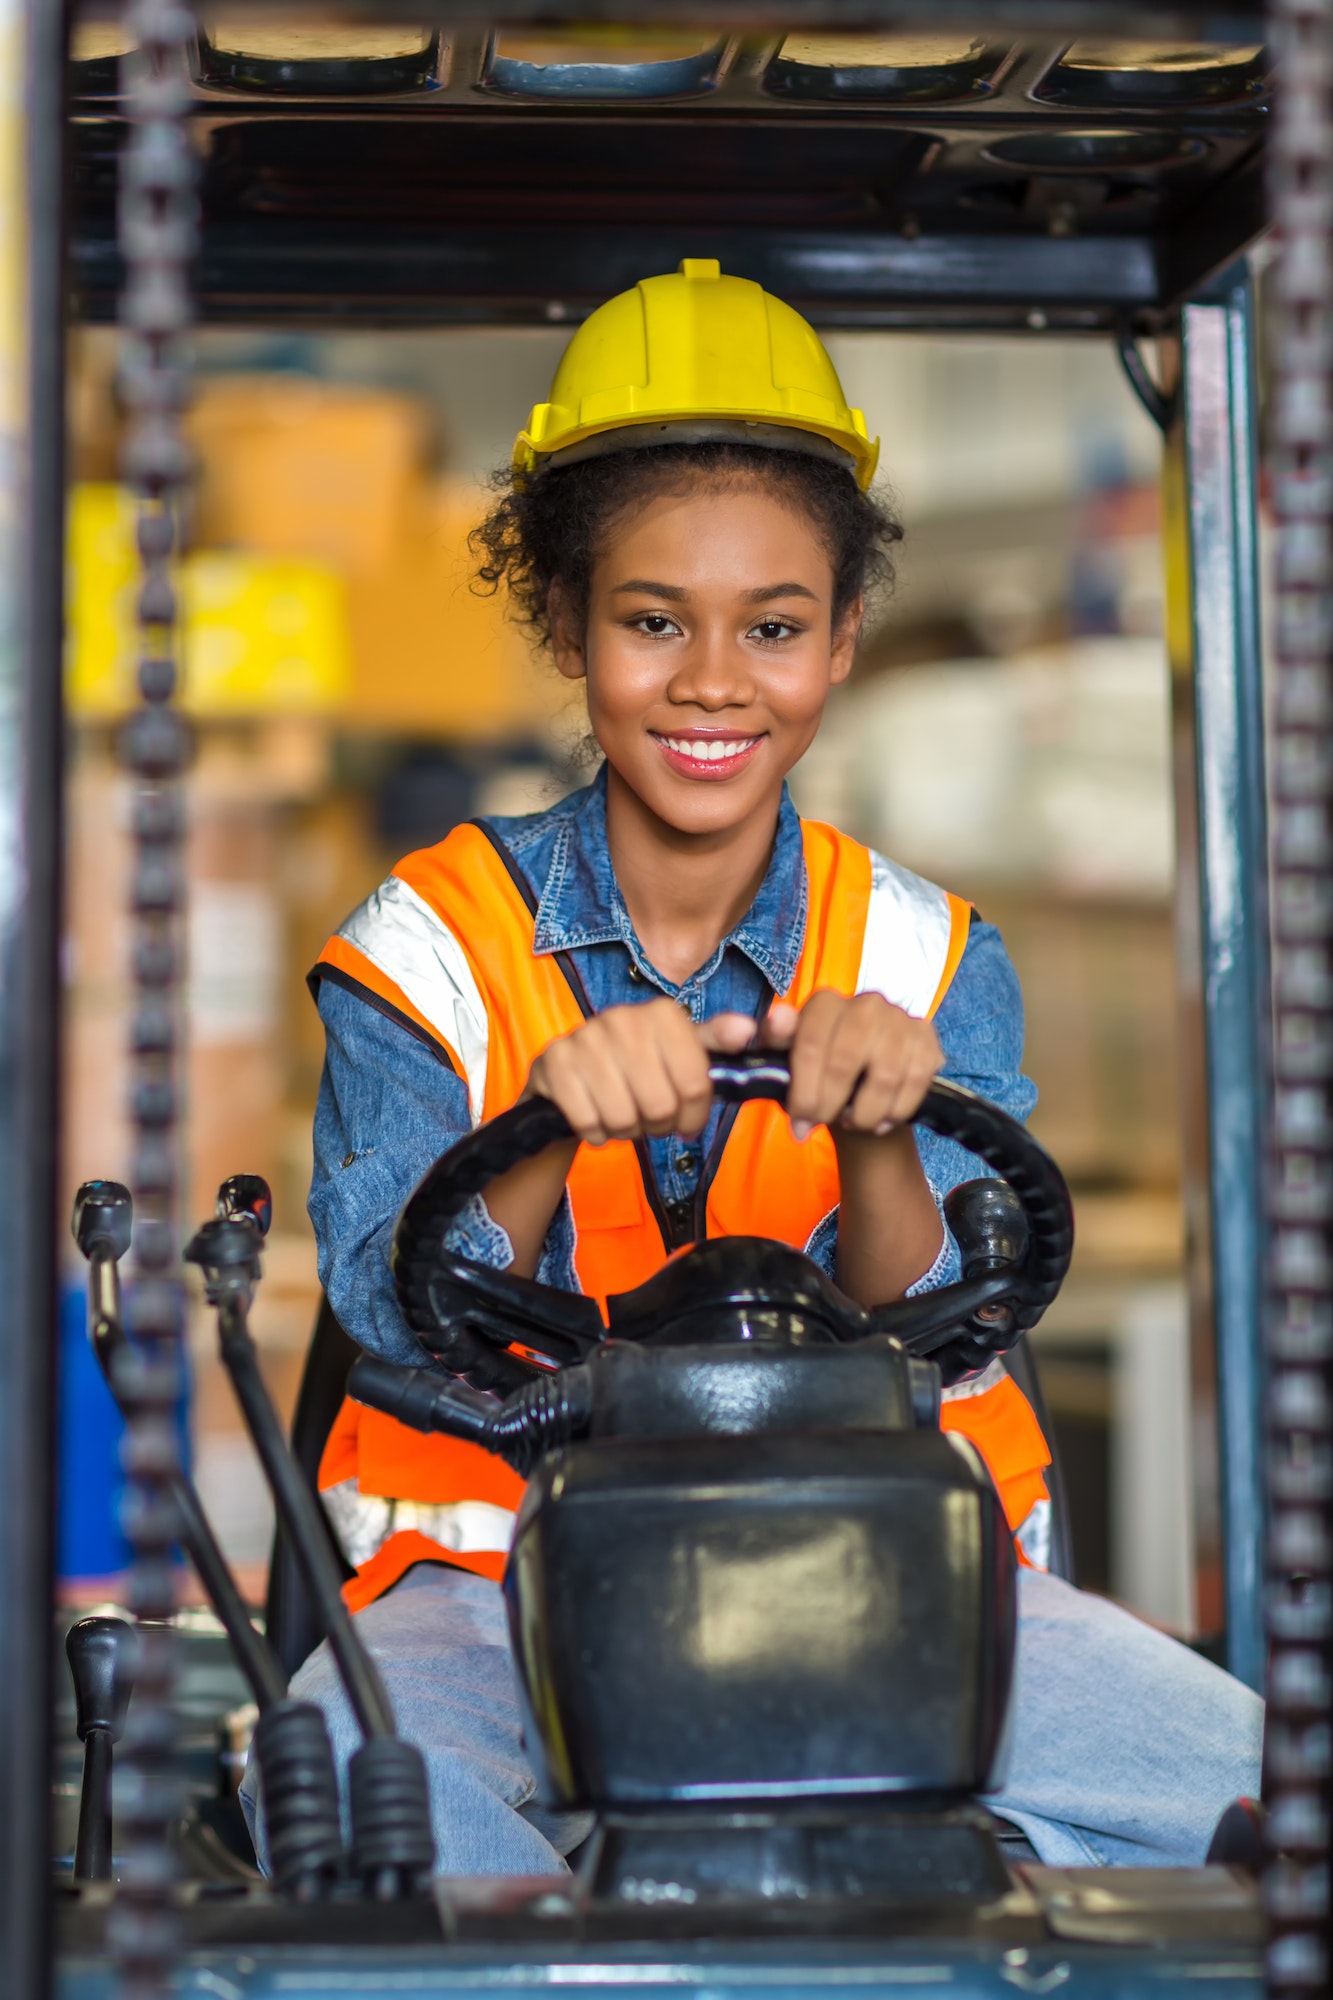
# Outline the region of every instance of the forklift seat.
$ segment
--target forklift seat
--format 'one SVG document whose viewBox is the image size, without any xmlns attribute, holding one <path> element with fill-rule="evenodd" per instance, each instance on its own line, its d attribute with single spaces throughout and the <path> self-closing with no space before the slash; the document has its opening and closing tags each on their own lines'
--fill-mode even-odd
<svg viewBox="0 0 1333 2000">
<path fill-rule="evenodd" d="M 361 1350 L 340 1324 L 323 1293 L 293 1415 L 291 1438 L 293 1456 L 317 1495 L 319 1467 L 327 1440 L 344 1399 L 351 1366 Z M 266 1633 L 288 1681 L 326 1634 L 313 1603 L 279 1515 L 272 1545 L 265 1609 Z M 329 1525 L 329 1538 L 345 1580 L 354 1575 Z M 320 1518 L 328 1523 L 321 1505 Z"/>
<path fill-rule="evenodd" d="M 322 1298 L 294 1412 L 291 1442 L 295 1458 L 316 1493 L 319 1466 L 328 1437 L 344 1398 L 350 1369 L 361 1350 L 340 1325 L 326 1297 Z M 325 1635 L 280 1520 L 273 1540 L 265 1614 L 267 1635 L 288 1680 Z M 1073 1554 L 1065 1484 L 1031 1346 L 1025 1336 L 1003 1359 L 1011 1375 L 1030 1402 L 1053 1456 L 1047 1476 L 1052 1504 L 1050 1570 L 1073 1582 Z M 330 1539 L 345 1579 L 353 1575 L 329 1526 Z"/>
</svg>

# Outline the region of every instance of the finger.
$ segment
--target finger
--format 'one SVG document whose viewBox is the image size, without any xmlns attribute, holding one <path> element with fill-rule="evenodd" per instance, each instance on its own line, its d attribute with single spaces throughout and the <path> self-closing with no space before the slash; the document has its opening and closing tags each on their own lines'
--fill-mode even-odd
<svg viewBox="0 0 1333 2000">
<path fill-rule="evenodd" d="M 759 1025 L 758 1046 L 772 1049 L 787 1049 L 792 1045 L 801 1017 L 799 1009 L 787 1002 L 775 1001 Z"/>
<path fill-rule="evenodd" d="M 890 1118 L 894 1124 L 903 1124 L 913 1119 L 919 1111 L 925 1097 L 939 1070 L 940 1064 L 924 1061 L 912 1067 L 904 1078 L 890 1110 Z"/>
<path fill-rule="evenodd" d="M 838 1122 L 843 1130 L 873 1131 L 896 1122 L 904 1090 L 920 1067 L 919 1051 L 906 1018 L 886 1008 L 872 1023 L 870 1036 L 862 1050 L 860 1072 L 854 1080 Z"/>
<path fill-rule="evenodd" d="M 756 1028 L 752 1015 L 736 1012 L 724 1012 L 713 1016 L 701 1024 L 697 1032 L 706 1050 L 718 1053 L 737 1053 L 750 1046 Z"/>
<path fill-rule="evenodd" d="M 622 1074 L 635 1102 L 640 1129 L 654 1136 L 661 1136 L 676 1130 L 680 1107 L 680 1093 L 668 1054 L 655 1035 L 637 1042 L 622 1069 Z"/>
<path fill-rule="evenodd" d="M 827 991 L 814 994 L 801 1011 L 790 1051 L 791 1082 L 788 1093 L 788 1109 L 793 1135 L 802 1142 L 821 1119 L 822 1083 L 827 1047 L 840 1011 L 845 1004 L 844 997 Z"/>
<path fill-rule="evenodd" d="M 595 1105 L 599 1120 L 606 1133 L 612 1138 L 631 1139 L 640 1136 L 641 1120 L 634 1092 L 626 1076 L 614 1063 L 599 1064 L 595 1071 L 585 1074 L 585 1083 Z"/>
<path fill-rule="evenodd" d="M 875 996 L 861 996 L 846 1002 L 833 1021 L 825 1042 L 815 1115 L 819 1121 L 831 1125 L 843 1122 L 870 1069 L 887 1041 L 884 1004 Z M 889 1056 L 894 1084 L 898 1082 L 898 1067 Z"/>
<path fill-rule="evenodd" d="M 903 1035 L 890 1035 L 876 1048 L 861 1085 L 849 1107 L 846 1122 L 853 1130 L 886 1131 L 913 1118 L 943 1061 L 937 1037 L 927 1024 L 911 1022 Z"/>
<path fill-rule="evenodd" d="M 601 1146 L 609 1136 L 601 1121 L 596 1103 L 580 1070 L 566 1043 L 555 1043 L 544 1052 L 539 1080 L 541 1093 L 556 1103 L 566 1118 L 575 1137 L 587 1143 Z"/>
<path fill-rule="evenodd" d="M 596 1121 L 604 1136 L 627 1138 L 638 1135 L 638 1114 L 634 1095 L 626 1079 L 626 1062 L 617 1045 L 620 1038 L 614 1014 L 589 1020 L 582 1028 L 553 1046 L 548 1054 L 557 1057 L 561 1075 L 577 1074 L 593 1106 Z M 634 1040 L 642 1040 L 641 1030 Z"/>
<path fill-rule="evenodd" d="M 662 1024 L 661 1051 L 677 1102 L 670 1129 L 689 1139 L 698 1135 L 706 1123 L 714 1099 L 708 1066 L 709 1053 L 715 1048 L 720 1052 L 744 1046 L 744 1040 L 736 1041 L 742 1027 L 747 1032 L 752 1025 L 747 1017 L 734 1014 L 715 1016 L 711 1022 L 697 1026 L 679 1009 L 676 1019 Z M 718 1029 L 717 1023 L 731 1023 Z"/>
</svg>

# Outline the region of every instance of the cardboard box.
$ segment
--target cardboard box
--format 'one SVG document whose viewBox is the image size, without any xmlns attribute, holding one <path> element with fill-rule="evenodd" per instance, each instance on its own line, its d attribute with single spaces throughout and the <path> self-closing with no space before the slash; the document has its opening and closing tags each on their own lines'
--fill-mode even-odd
<svg viewBox="0 0 1333 2000">
<path fill-rule="evenodd" d="M 399 543 L 414 496 L 424 478 L 430 431 L 429 413 L 412 398 L 383 391 L 324 383 L 296 375 L 247 375 L 206 380 L 188 418 L 188 432 L 200 459 L 193 540 L 197 547 L 227 547 L 324 561 L 346 574 L 383 568 Z"/>
</svg>

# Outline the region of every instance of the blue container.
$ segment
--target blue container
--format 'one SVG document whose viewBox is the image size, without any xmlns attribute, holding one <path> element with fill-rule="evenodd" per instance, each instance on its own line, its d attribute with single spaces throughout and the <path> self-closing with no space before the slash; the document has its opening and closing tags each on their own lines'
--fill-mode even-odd
<svg viewBox="0 0 1333 2000">
<path fill-rule="evenodd" d="M 81 1276 L 62 1285 L 59 1312 L 59 1372 L 57 1432 L 57 1575 L 62 1582 L 117 1576 L 129 1566 L 130 1548 L 120 1526 L 121 1470 L 119 1456 L 124 1424 L 88 1339 L 86 1288 Z M 178 1416 L 182 1463 L 188 1468 L 188 1383 Z"/>
<path fill-rule="evenodd" d="M 116 1575 L 127 1567 L 131 1551 L 119 1525 L 120 1445 L 124 1425 L 88 1340 L 86 1290 L 81 1280 L 63 1285 L 60 1296 L 57 1491 L 57 1574 L 62 1581 Z"/>
</svg>

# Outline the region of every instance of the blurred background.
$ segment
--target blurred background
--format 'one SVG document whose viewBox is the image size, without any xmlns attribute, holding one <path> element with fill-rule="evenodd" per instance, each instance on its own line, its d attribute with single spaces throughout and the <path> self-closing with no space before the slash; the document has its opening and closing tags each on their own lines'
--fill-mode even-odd
<svg viewBox="0 0 1333 2000">
<path fill-rule="evenodd" d="M 1079 1242 L 1070 1283 L 1035 1337 L 1071 1496 L 1079 1579 L 1184 1632 L 1216 1630 L 1221 1614 L 1212 1533 L 1210 1421 L 1191 1399 L 1180 1178 L 1169 689 L 1163 642 L 1156 482 L 1160 444 L 1106 345 L 1042 339 L 1009 342 L 856 334 L 829 341 L 848 394 L 883 438 L 883 472 L 906 526 L 895 592 L 867 629 L 855 672 L 793 782 L 798 802 L 970 899 L 1003 930 L 1027 994 L 1028 1066 L 1042 1093 L 1033 1123 L 1075 1188 Z M 466 539 L 529 405 L 543 398 L 567 332 L 558 328 L 286 337 L 212 333 L 199 337 L 200 388 L 191 422 L 200 471 L 191 555 L 184 562 L 186 694 L 199 739 L 191 792 L 189 1111 L 193 1168 L 185 1217 L 202 1221 L 224 1174 L 261 1171 L 275 1187 L 275 1220 L 254 1324 L 271 1384 L 289 1412 L 318 1303 L 314 1248 L 304 1209 L 322 1034 L 303 981 L 325 938 L 400 856 L 479 812 L 532 810 L 588 779 L 578 700 L 506 622 L 503 603 L 472 593 Z M 132 510 L 118 486 L 114 335 L 77 335 L 71 374 L 68 677 L 71 704 L 64 1180 L 126 1175 L 124 919 L 127 788 L 114 763 L 115 722 L 132 700 Z M 85 1348 L 81 1276 L 71 1255 L 62 1330 L 61 1568 L 68 1594 L 106 1596 L 125 1559 L 114 1510 L 116 1423 Z M 199 1310 L 194 1313 L 192 1453 L 197 1480 L 227 1549 L 259 1597 L 272 1521 Z"/>
</svg>

